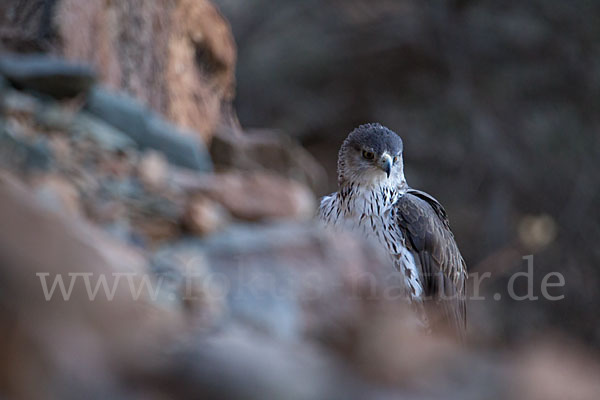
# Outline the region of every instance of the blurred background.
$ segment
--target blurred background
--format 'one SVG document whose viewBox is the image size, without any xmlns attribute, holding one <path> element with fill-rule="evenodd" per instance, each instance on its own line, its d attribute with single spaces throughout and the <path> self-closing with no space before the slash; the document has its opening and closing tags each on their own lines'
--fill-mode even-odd
<svg viewBox="0 0 600 400">
<path fill-rule="evenodd" d="M 8 398 L 79 398 L 83 392 L 114 398 L 317 399 L 321 398 L 592 399 L 600 398 L 600 250 L 596 243 L 600 235 L 600 2 L 582 0 L 487 1 L 342 0 L 198 0 L 150 1 L 6 0 L 0 6 L 0 162 L 1 166 L 0 315 L 3 341 L 0 392 Z M 335 191 L 338 146 L 352 129 L 365 122 L 381 122 L 404 139 L 405 172 L 409 185 L 432 194 L 444 205 L 470 273 L 485 276 L 477 292 L 486 299 L 468 303 L 469 339 L 464 347 L 416 331 L 402 304 L 368 296 L 362 276 L 369 273 L 377 290 L 385 291 L 391 283 L 382 274 L 386 267 L 377 250 L 353 237 L 336 237 L 320 231 L 311 220 L 320 196 Z M 117 300 L 90 301 L 83 285 L 74 284 L 77 302 L 44 300 L 36 272 L 48 273 L 50 278 L 77 272 L 103 275 L 132 270 L 163 284 L 157 294 L 132 301 L 126 283 L 116 284 Z M 515 273 L 527 271 L 527 256 L 533 256 L 531 279 L 515 279 L 515 293 L 525 296 L 531 283 L 536 300 L 511 300 L 507 287 Z M 545 275 L 555 272 L 564 275 L 564 286 L 548 289 L 557 301 L 544 298 L 541 288 Z"/>
</svg>

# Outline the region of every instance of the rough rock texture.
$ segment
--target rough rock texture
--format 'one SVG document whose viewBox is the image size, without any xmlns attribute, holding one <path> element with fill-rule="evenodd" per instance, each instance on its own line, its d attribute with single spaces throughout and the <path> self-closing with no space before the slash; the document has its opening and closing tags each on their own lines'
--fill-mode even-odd
<svg viewBox="0 0 600 400">
<path fill-rule="evenodd" d="M 81 109 L 80 104 L 24 93 L 8 86 L 8 82 L 0 95 L 0 108 L 3 112 L 0 127 L 0 166 L 18 176 L 35 189 L 36 196 L 50 207 L 81 216 L 102 226 L 115 236 L 141 247 L 153 247 L 178 236 L 184 231 L 204 235 L 220 230 L 230 219 L 259 221 L 269 219 L 305 219 L 313 216 L 316 199 L 306 185 L 272 173 L 232 170 L 212 175 L 210 156 L 200 141 L 186 135 L 131 98 L 111 93 L 97 86 L 84 97 L 85 108 Z"/>
<path fill-rule="evenodd" d="M 149 148 L 161 151 L 175 164 L 200 171 L 211 170 L 211 163 L 204 145 L 192 132 L 187 132 L 179 129 L 169 122 L 160 117 L 131 97 L 120 94 L 113 93 L 101 88 L 94 88 L 86 99 L 86 109 L 92 114 L 125 133 L 143 149 Z"/>
<path fill-rule="evenodd" d="M 423 335 L 399 298 L 400 277 L 388 274 L 382 249 L 351 236 L 331 234 L 314 225 L 290 223 L 232 227 L 209 239 L 181 238 L 151 255 L 106 236 L 95 227 L 45 207 L 32 197 L 27 188 L 5 174 L 0 180 L 0 218 L 14 228 L 0 232 L 0 275 L 3 289 L 0 298 L 0 393 L 9 398 L 79 399 L 93 394 L 99 398 L 263 399 L 413 399 L 475 400 L 480 399 L 594 399 L 600 394 L 597 377 L 600 366 L 588 353 L 559 341 L 540 341 L 502 356 L 473 348 L 462 348 L 441 338 Z M 48 301 L 41 282 L 46 279 L 48 291 L 58 276 L 66 280 L 64 289 L 58 285 Z M 101 289 L 104 275 L 109 289 Z M 62 300 L 66 289 L 70 300 Z"/>
<path fill-rule="evenodd" d="M 217 202 L 202 196 L 192 196 L 188 202 L 183 222 L 186 228 L 192 233 L 196 235 L 202 236 L 213 233 L 223 228 L 227 223 L 229 219 L 229 214 L 225 208 Z"/>
<path fill-rule="evenodd" d="M 98 229 L 40 206 L 26 188 L 5 177 L 0 180 L 0 219 L 13 228 L 3 230 L 0 236 L 0 272 L 3 288 L 0 300 L 0 319 L 2 323 L 0 354 L 0 392 L 12 398 L 79 398 L 91 390 L 99 396 L 114 397 L 118 392 L 114 382 L 117 378 L 115 365 L 121 365 L 123 370 L 161 364 L 157 348 L 182 327 L 182 318 L 157 306 L 145 292 L 141 292 L 137 301 L 131 301 L 129 285 L 139 285 L 146 268 L 146 259 L 137 251 L 112 239 Z M 90 277 L 92 288 L 102 276 L 107 277 L 113 291 L 111 297 L 99 295 L 91 298 L 86 295 L 84 276 Z M 41 282 L 45 281 L 50 292 L 55 278 L 61 275 L 65 280 L 66 288 L 70 288 L 69 277 L 81 280 L 66 293 L 67 302 L 57 288 L 56 297 L 47 298 Z M 112 286 L 114 273 L 129 274 Z M 145 335 L 139 335 L 139 328 Z"/>
<path fill-rule="evenodd" d="M 174 177 L 174 181 L 190 192 L 202 197 L 206 196 L 215 200 L 223 205 L 231 214 L 240 219 L 251 221 L 286 217 L 300 219 L 310 218 L 314 213 L 316 203 L 313 193 L 306 187 L 296 182 L 269 173 L 249 172 L 238 171 L 194 176 L 186 175 L 181 175 Z"/>
<path fill-rule="evenodd" d="M 247 130 L 241 133 L 239 130 L 226 127 L 221 127 L 216 133 L 211 143 L 210 152 L 216 169 L 238 169 L 250 171 L 267 171 L 279 174 L 307 185 L 315 192 L 322 191 L 326 182 L 326 174 L 321 165 L 298 143 L 288 136 L 280 133 L 264 130 Z"/>
<path fill-rule="evenodd" d="M 228 24 L 208 0 L 145 1 L 131 0 L 107 2 L 100 0 L 7 0 L 0 9 L 0 41 L 4 47 L 15 51 L 48 50 L 72 60 L 90 63 L 97 69 L 101 81 L 112 89 L 124 90 L 178 125 L 200 133 L 207 143 L 222 118 L 228 119 L 235 88 L 234 68 L 236 55 L 234 42 Z"/>
<path fill-rule="evenodd" d="M 33 90 L 59 98 L 75 96 L 87 92 L 95 81 L 96 77 L 89 65 L 69 63 L 59 58 L 50 58 L 44 55 L 34 54 L 25 56 L 19 55 L 2 54 L 0 58 L 0 72 L 10 81 L 24 89 Z"/>
</svg>

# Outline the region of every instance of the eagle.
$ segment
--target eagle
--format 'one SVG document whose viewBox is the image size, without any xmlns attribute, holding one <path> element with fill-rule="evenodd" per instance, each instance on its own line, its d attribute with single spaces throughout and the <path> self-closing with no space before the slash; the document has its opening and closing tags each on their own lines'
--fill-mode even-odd
<svg viewBox="0 0 600 400">
<path fill-rule="evenodd" d="M 409 187 L 404 176 L 403 157 L 403 142 L 396 133 L 378 123 L 360 125 L 348 135 L 339 150 L 337 167 L 338 191 L 323 197 L 318 210 L 318 217 L 329 227 L 357 230 L 366 236 L 377 240 L 387 251 L 396 270 L 402 272 L 408 301 L 420 310 L 422 320 L 429 330 L 445 328 L 463 338 L 466 330 L 466 303 L 465 298 L 467 269 L 451 230 L 446 212 L 440 202 L 427 193 Z"/>
</svg>

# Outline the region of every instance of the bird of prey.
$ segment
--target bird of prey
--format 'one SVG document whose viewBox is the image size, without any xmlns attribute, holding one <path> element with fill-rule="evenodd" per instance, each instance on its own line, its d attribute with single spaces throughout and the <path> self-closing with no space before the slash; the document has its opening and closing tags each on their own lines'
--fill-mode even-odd
<svg viewBox="0 0 600 400">
<path fill-rule="evenodd" d="M 349 134 L 339 150 L 337 171 L 338 175 L 338 191 L 322 198 L 318 213 L 319 218 L 329 226 L 358 230 L 364 234 L 377 240 L 388 252 L 396 269 L 402 273 L 410 302 L 425 309 L 423 318 L 430 329 L 435 329 L 442 324 L 462 337 L 466 328 L 466 309 L 465 298 L 466 266 L 451 231 L 445 210 L 435 198 L 425 192 L 413 189 L 407 185 L 403 169 L 403 142 L 396 133 L 377 123 L 360 125 Z"/>
</svg>

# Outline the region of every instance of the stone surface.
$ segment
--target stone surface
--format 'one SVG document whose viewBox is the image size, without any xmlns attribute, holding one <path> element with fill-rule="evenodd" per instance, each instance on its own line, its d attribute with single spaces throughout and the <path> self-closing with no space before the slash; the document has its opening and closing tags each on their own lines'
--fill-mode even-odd
<svg viewBox="0 0 600 400">
<path fill-rule="evenodd" d="M 140 247 L 150 247 L 179 235 L 187 201 L 185 194 L 172 190 L 169 183 L 171 165 L 161 152 L 150 149 L 142 153 L 138 145 L 126 134 L 86 111 L 79 110 L 71 104 L 56 102 L 49 98 L 39 98 L 10 89 L 3 93 L 2 101 L 4 112 L 0 120 L 2 148 L 1 166 L 18 175 L 36 189 L 35 193 L 51 208 L 65 210 L 73 215 L 77 214 L 104 227 L 120 239 Z M 193 140 L 190 136 L 184 140 Z"/>
<path fill-rule="evenodd" d="M 295 141 L 285 134 L 264 130 L 250 130 L 242 132 L 238 130 L 224 127 L 218 130 L 211 143 L 210 152 L 217 169 L 235 169 L 255 171 L 269 171 L 300 182 L 310 187 L 316 193 L 322 192 L 325 188 L 326 180 L 325 172 L 319 163 L 302 147 Z"/>
<path fill-rule="evenodd" d="M 68 181 L 58 176 L 48 175 L 37 179 L 33 184 L 35 197 L 42 204 L 52 210 L 66 213 L 72 216 L 79 216 L 81 212 L 80 198 L 78 190 Z"/>
<path fill-rule="evenodd" d="M 166 2 L 159 0 L 147 0 L 141 3 L 137 0 L 106 1 L 98 0 L 6 0 L 0 10 L 0 46 L 16 52 L 48 51 L 74 61 L 92 65 L 98 72 L 99 80 L 112 89 L 126 92 L 180 127 L 208 143 L 217 125 L 223 120 L 228 120 L 235 89 L 235 72 L 236 49 L 229 25 L 209 0 L 178 0 Z"/>
<path fill-rule="evenodd" d="M 142 183 L 151 189 L 159 189 L 164 187 L 167 183 L 169 171 L 169 166 L 167 161 L 163 154 L 157 151 L 150 150 L 143 153 L 137 165 L 137 174 Z"/>
<path fill-rule="evenodd" d="M 0 74 L 14 84 L 24 89 L 32 90 L 58 98 L 72 97 L 87 92 L 95 81 L 95 73 L 89 66 L 66 61 L 62 59 L 42 54 L 19 55 L 3 53 L 0 57 Z"/>
<path fill-rule="evenodd" d="M 104 149 L 111 151 L 124 151 L 136 147 L 136 143 L 122 131 L 116 129 L 111 125 L 101 120 L 86 112 L 79 112 L 75 118 L 70 129 L 72 134 L 81 136 L 92 140 Z"/>
<path fill-rule="evenodd" d="M 218 203 L 204 196 L 192 196 L 188 201 L 184 218 L 184 225 L 191 233 L 202 236 L 213 233 L 223 228 L 228 223 L 229 215 L 225 208 Z"/>
<path fill-rule="evenodd" d="M 21 171 L 41 170 L 45 170 L 49 168 L 52 162 L 52 153 L 46 140 L 38 138 L 28 138 L 19 132 L 15 132 L 15 127 L 4 124 L 0 124 L 0 163 L 4 168 L 17 169 Z"/>
<path fill-rule="evenodd" d="M 215 130 L 220 123 L 231 124 L 231 111 L 235 90 L 235 78 L 236 48 L 229 24 L 210 0 L 177 0 L 171 14 L 172 31 L 168 39 L 168 53 L 164 80 L 170 84 L 166 90 L 168 98 L 167 116 L 178 124 L 199 133 L 206 143 L 210 142 Z"/>
<path fill-rule="evenodd" d="M 104 89 L 96 88 L 90 95 L 87 102 L 86 109 L 93 115 L 125 133 L 143 149 L 152 149 L 163 152 L 170 162 L 180 166 L 200 171 L 206 171 L 211 169 L 211 162 L 207 151 L 202 143 L 191 135 L 187 135 L 171 124 L 157 116 L 141 104 L 132 98 L 122 94 L 112 93 Z"/>
<path fill-rule="evenodd" d="M 375 243 L 363 243 L 354 236 L 344 234 L 334 235 L 311 223 L 274 222 L 265 225 L 249 224 L 232 225 L 221 232 L 201 240 L 192 238 L 182 239 L 161 249 L 156 256 L 164 265 L 169 264 L 179 277 L 181 292 L 185 293 L 185 283 L 200 267 L 204 293 L 212 293 L 214 302 L 225 302 L 226 306 L 215 324 L 231 323 L 239 320 L 286 340 L 307 337 L 332 346 L 342 346 L 361 319 L 362 306 L 373 301 L 374 308 L 390 300 L 399 311 L 404 305 L 402 295 L 404 288 L 401 275 L 393 270 L 384 253 Z M 386 290 L 395 297 L 386 298 Z"/>
<path fill-rule="evenodd" d="M 153 304 L 147 292 L 141 291 L 136 301 L 133 297 L 127 278 L 116 281 L 114 273 L 129 273 L 129 279 L 135 286 L 141 282 L 146 266 L 146 259 L 135 250 L 111 239 L 95 228 L 39 206 L 28 191 L 14 182 L 2 179 L 0 183 L 0 219 L 12 229 L 4 229 L 0 234 L 0 273 L 3 278 L 3 294 L 0 298 L 0 320 L 4 322 L 0 331 L 3 341 L 0 351 L 0 379 L 3 395 L 16 398 L 73 398 L 82 396 L 89 390 L 112 398 L 120 390 L 112 384 L 117 377 L 113 365 L 120 365 L 123 370 L 133 368 L 136 364 L 149 366 L 161 360 L 154 347 L 175 334 L 182 321 L 176 314 L 170 314 Z M 63 277 L 67 289 L 70 277 L 77 276 L 66 302 L 60 290 L 45 293 L 41 282 L 46 278 L 48 290 L 57 276 Z M 99 279 L 106 278 L 110 288 L 114 284 L 114 297 L 101 290 L 93 297 L 87 291 L 83 276 L 89 277 L 91 290 Z M 130 357 L 137 352 L 145 353 L 144 360 Z M 137 335 L 138 329 L 144 330 L 144 335 Z M 53 367 L 42 368 L 42 364 Z"/>
<path fill-rule="evenodd" d="M 220 203 L 236 218 L 253 221 L 278 218 L 299 219 L 311 218 L 315 211 L 316 203 L 314 196 L 308 188 L 298 183 L 273 174 L 254 172 L 233 172 L 197 175 L 186 174 L 182 171 L 173 177 L 174 184 L 179 185 L 186 191 L 205 195 Z"/>
</svg>

